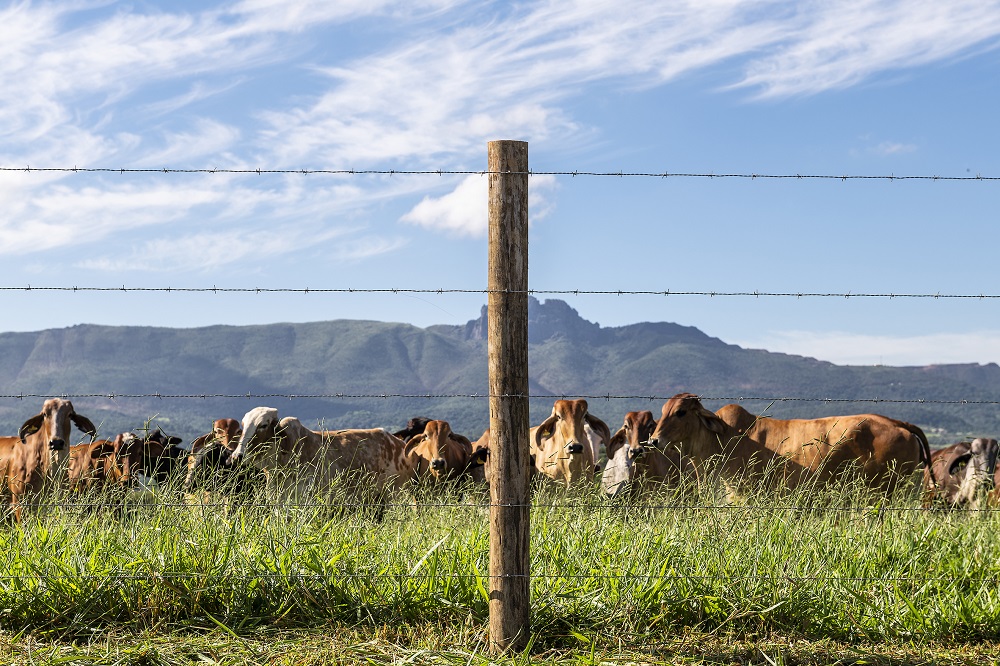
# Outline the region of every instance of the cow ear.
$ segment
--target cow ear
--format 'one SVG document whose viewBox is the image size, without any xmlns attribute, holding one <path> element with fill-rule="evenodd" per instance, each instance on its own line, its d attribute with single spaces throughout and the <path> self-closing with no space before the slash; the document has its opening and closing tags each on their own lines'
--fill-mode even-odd
<svg viewBox="0 0 1000 666">
<path fill-rule="evenodd" d="M 541 448 L 541 439 L 551 437 L 552 433 L 552 428 L 558 419 L 558 415 L 552 415 L 540 424 L 537 429 L 534 437 L 536 448 Z"/>
<path fill-rule="evenodd" d="M 484 465 L 489 455 L 489 449 L 484 447 L 478 447 L 472 454 L 470 461 L 470 465 Z"/>
<path fill-rule="evenodd" d="M 23 444 L 26 437 L 33 434 L 41 429 L 45 418 L 44 414 L 38 414 L 25 422 L 19 430 L 19 436 Z"/>
<path fill-rule="evenodd" d="M 419 444 L 423 441 L 423 434 L 412 436 L 406 444 L 404 450 L 404 457 L 410 457 Z"/>
<path fill-rule="evenodd" d="M 724 434 L 725 428 L 725 424 L 716 414 L 706 409 L 702 408 L 698 410 L 698 416 L 704 427 L 710 431 L 718 435 Z"/>
<path fill-rule="evenodd" d="M 961 467 L 967 466 L 970 461 L 972 456 L 971 451 L 955 458 L 949 467 L 948 474 L 954 476 L 959 472 Z"/>
<path fill-rule="evenodd" d="M 93 423 L 88 419 L 74 412 L 70 416 L 70 418 L 76 426 L 80 430 L 92 438 L 96 438 L 97 435 L 96 430 L 97 430 Z"/>
<path fill-rule="evenodd" d="M 216 439 L 214 433 L 203 435 L 197 438 L 192 442 L 191 449 L 191 453 L 197 453 L 207 446 L 205 445 L 211 440 Z"/>
<path fill-rule="evenodd" d="M 619 448 L 626 442 L 626 433 L 624 427 L 622 427 L 611 437 L 606 446 L 607 457 L 610 459 L 614 457 L 617 450 Z"/>
<path fill-rule="evenodd" d="M 183 443 L 183 439 L 179 437 L 175 436 L 167 436 L 167 444 L 170 446 L 178 446 Z"/>
<path fill-rule="evenodd" d="M 609 442 L 611 435 L 610 429 L 604 421 L 588 413 L 585 414 L 585 421 L 597 432 L 604 438 L 605 443 Z"/>
</svg>

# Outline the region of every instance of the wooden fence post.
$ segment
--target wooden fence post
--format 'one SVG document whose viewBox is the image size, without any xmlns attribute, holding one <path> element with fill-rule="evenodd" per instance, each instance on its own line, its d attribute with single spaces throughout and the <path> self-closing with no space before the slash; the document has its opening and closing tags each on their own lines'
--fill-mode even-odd
<svg viewBox="0 0 1000 666">
<path fill-rule="evenodd" d="M 527 323 L 528 283 L 528 143 L 504 140 L 488 142 L 489 196 L 488 337 L 490 408 L 490 559 L 489 634 L 494 650 L 522 650 L 528 644 L 530 623 L 529 518 L 528 470 L 529 460 L 528 345 Z"/>
</svg>

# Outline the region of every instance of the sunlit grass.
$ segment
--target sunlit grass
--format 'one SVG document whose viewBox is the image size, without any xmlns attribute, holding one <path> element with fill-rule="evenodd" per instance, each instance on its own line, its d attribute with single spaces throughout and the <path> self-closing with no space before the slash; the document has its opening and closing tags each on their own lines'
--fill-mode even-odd
<svg viewBox="0 0 1000 666">
<path fill-rule="evenodd" d="M 970 641 L 1000 635 L 1000 515 L 992 511 L 948 513 L 922 510 L 915 492 L 879 497 L 849 484 L 830 491 L 758 492 L 730 502 L 721 490 L 697 495 L 661 492 L 635 500 L 607 500 L 595 489 L 538 488 L 531 517 L 533 647 L 575 649 L 617 641 L 640 646 L 688 631 L 760 636 L 772 632 L 839 641 Z M 0 528 L 0 622 L 5 630 L 81 638 L 113 631 L 218 631 L 241 636 L 264 630 L 306 630 L 311 628 L 437 626 L 451 635 L 460 626 L 482 639 L 488 616 L 488 512 L 482 492 L 423 493 L 418 503 L 410 493 L 393 499 L 384 512 L 344 506 L 346 495 L 287 506 L 265 492 L 241 500 L 217 494 L 186 499 L 174 488 L 144 498 L 91 496 L 85 501 L 55 493 L 30 512 L 24 523 Z"/>
</svg>

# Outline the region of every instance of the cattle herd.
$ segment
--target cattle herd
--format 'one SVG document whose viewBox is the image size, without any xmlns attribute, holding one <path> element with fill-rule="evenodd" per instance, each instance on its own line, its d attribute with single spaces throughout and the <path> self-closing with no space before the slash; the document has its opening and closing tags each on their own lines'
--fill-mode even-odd
<svg viewBox="0 0 1000 666">
<path fill-rule="evenodd" d="M 769 487 L 778 492 L 803 486 L 823 487 L 852 475 L 873 490 L 887 492 L 913 482 L 921 468 L 924 507 L 977 507 L 981 502 L 1000 503 L 997 439 L 980 438 L 932 452 L 920 427 L 877 414 L 786 420 L 756 416 L 734 403 L 710 412 L 694 394 L 682 393 L 667 400 L 658 419 L 649 411 L 630 411 L 614 435 L 604 421 L 590 413 L 586 400 L 556 400 L 550 416 L 529 431 L 530 463 L 524 474 L 567 486 L 599 483 L 607 495 L 633 497 L 663 486 L 694 493 L 713 485 L 741 495 Z M 271 485 L 284 497 L 302 496 L 338 486 L 384 498 L 415 484 L 437 487 L 464 482 L 485 486 L 489 477 L 490 430 L 474 441 L 452 431 L 448 421 L 414 417 L 404 429 L 391 433 L 381 428 L 313 431 L 291 416 L 279 418 L 278 409 L 257 406 L 238 420 L 223 417 L 189 446 L 157 429 L 117 434 L 113 439 L 99 439 L 92 421 L 77 413 L 70 401 L 53 397 L 11 437 L 0 437 L 0 461 L 11 516 L 20 522 L 26 496 L 67 482 L 57 471 L 66 467 L 70 493 L 98 493 L 104 490 L 177 481 L 186 492 L 223 487 L 231 494 Z M 70 446 L 72 425 L 90 437 L 90 442 Z"/>
</svg>

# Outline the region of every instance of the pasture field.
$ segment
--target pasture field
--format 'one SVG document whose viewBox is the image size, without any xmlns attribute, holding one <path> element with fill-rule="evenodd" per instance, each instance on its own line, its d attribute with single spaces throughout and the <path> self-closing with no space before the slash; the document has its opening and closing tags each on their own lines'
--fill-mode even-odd
<svg viewBox="0 0 1000 666">
<path fill-rule="evenodd" d="M 90 663 L 155 664 L 208 663 L 486 663 L 488 513 L 482 493 L 426 495 L 415 509 L 412 497 L 398 498 L 379 519 L 370 509 L 345 508 L 338 498 L 281 505 L 265 493 L 237 501 L 211 495 L 192 500 L 169 488 L 145 498 L 104 496 L 68 497 L 59 490 L 41 499 L 24 523 L 0 528 L 0 659 L 14 663 Z M 767 493 L 730 505 L 722 496 L 660 494 L 637 500 L 605 500 L 594 488 L 568 492 L 549 487 L 535 493 L 532 513 L 533 641 L 528 654 L 511 656 L 510 663 L 856 663 L 997 662 L 1000 632 L 1000 514 L 992 510 L 957 512 L 925 511 L 912 493 L 876 499 L 855 488 L 780 497 Z"/>
</svg>

